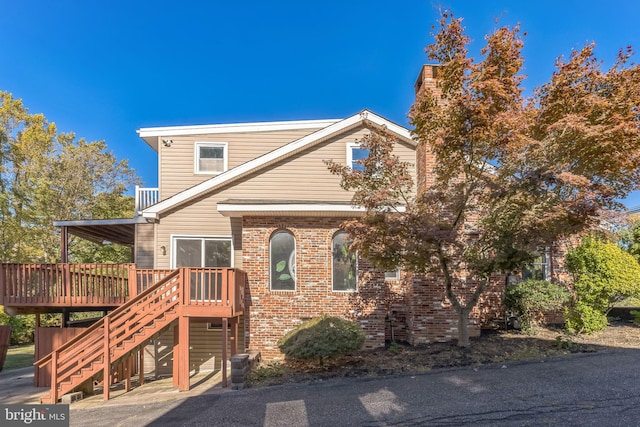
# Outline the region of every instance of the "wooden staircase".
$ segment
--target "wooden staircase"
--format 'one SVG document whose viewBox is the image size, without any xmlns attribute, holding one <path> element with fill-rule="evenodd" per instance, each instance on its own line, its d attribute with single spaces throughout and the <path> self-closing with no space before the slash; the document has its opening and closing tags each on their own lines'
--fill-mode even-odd
<svg viewBox="0 0 640 427">
<path fill-rule="evenodd" d="M 108 388 L 114 367 L 117 363 L 141 350 L 146 343 L 179 317 L 179 306 L 184 303 L 184 270 L 179 269 L 172 272 L 152 286 L 113 311 L 85 331 L 35 363 L 40 369 L 51 362 L 51 391 L 40 398 L 42 403 L 57 403 L 61 396 L 72 391 L 89 380 L 103 378 L 104 387 Z"/>
</svg>

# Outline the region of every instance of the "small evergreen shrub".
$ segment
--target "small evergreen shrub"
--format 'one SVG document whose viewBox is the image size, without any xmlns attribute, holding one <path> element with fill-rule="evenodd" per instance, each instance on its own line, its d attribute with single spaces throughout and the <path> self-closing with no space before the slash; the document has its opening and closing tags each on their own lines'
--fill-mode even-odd
<svg viewBox="0 0 640 427">
<path fill-rule="evenodd" d="M 516 312 L 520 315 L 520 322 L 523 330 L 530 330 L 539 324 L 543 318 L 544 312 L 561 311 L 570 300 L 570 294 L 566 288 L 559 284 L 542 280 L 526 280 L 513 285 L 508 286 L 506 290 L 504 302 L 507 309 Z"/>
<path fill-rule="evenodd" d="M 365 335 L 360 325 L 354 322 L 335 317 L 321 316 L 305 322 L 282 337 L 278 343 L 280 350 L 288 357 L 298 359 L 318 358 L 322 362 L 322 358 L 344 355 L 360 349 L 364 343 Z"/>
</svg>

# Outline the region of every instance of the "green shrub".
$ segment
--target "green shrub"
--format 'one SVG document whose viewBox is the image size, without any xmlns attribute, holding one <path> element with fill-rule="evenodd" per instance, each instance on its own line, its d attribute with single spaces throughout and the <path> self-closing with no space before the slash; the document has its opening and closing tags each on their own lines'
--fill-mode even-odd
<svg viewBox="0 0 640 427">
<path fill-rule="evenodd" d="M 322 316 L 305 322 L 281 338 L 278 343 L 279 348 L 287 357 L 301 359 L 319 358 L 321 362 L 324 357 L 334 357 L 347 354 L 361 348 L 364 342 L 365 336 L 363 331 L 359 324 L 343 319 L 335 317 Z"/>
<path fill-rule="evenodd" d="M 543 318 L 544 312 L 561 311 L 570 300 L 570 294 L 566 288 L 559 284 L 542 280 L 527 280 L 507 287 L 504 301 L 507 309 L 517 312 L 520 316 L 520 320 L 523 330 L 530 330 L 540 323 Z"/>
<path fill-rule="evenodd" d="M 633 256 L 623 250 L 614 243 L 606 242 L 593 238 L 586 238 L 582 244 L 568 253 L 566 259 L 567 268 L 574 278 L 574 287 L 578 300 L 605 314 L 609 311 L 614 304 L 627 298 L 640 296 L 640 266 Z"/>
<path fill-rule="evenodd" d="M 640 266 L 634 257 L 614 243 L 603 241 L 590 237 L 584 239 L 582 244 L 568 253 L 566 259 L 567 268 L 572 275 L 574 281 L 575 301 L 572 307 L 567 311 L 567 327 L 570 331 L 578 333 L 589 333 L 604 329 L 607 324 L 606 316 L 610 309 L 618 302 L 627 298 L 640 296 Z"/>
<path fill-rule="evenodd" d="M 583 333 L 588 334 L 604 330 L 609 323 L 605 314 L 578 300 L 572 307 L 568 309 L 565 316 L 566 320 L 566 327 L 568 331 L 576 334 Z"/>
</svg>

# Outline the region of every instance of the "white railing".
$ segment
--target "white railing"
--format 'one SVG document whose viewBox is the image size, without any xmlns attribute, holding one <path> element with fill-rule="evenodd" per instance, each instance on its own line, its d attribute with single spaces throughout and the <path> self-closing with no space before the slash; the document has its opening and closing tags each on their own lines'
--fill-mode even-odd
<svg viewBox="0 0 640 427">
<path fill-rule="evenodd" d="M 159 192 L 158 188 L 142 188 L 136 185 L 135 192 L 135 203 L 136 215 L 140 215 L 142 211 L 148 207 L 153 205 L 159 202 Z"/>
</svg>

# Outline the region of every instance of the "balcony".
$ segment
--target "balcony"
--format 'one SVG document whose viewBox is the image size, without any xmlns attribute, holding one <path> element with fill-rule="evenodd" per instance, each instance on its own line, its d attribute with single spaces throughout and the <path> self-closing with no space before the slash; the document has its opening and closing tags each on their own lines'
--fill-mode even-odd
<svg viewBox="0 0 640 427">
<path fill-rule="evenodd" d="M 142 211 L 147 208 L 159 202 L 159 188 L 142 188 L 136 185 L 135 190 L 135 212 L 136 216 L 141 215 Z"/>
</svg>

